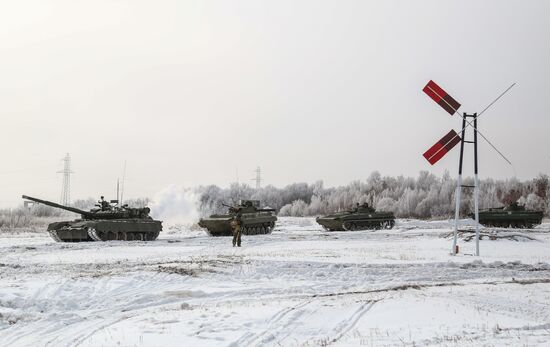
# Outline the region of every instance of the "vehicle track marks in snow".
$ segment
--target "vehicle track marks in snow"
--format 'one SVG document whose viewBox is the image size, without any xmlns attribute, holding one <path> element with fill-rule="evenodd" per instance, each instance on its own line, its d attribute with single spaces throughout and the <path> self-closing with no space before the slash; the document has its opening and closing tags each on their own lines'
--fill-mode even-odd
<svg viewBox="0 0 550 347">
<path fill-rule="evenodd" d="M 371 310 L 375 303 L 380 300 L 375 301 L 368 301 L 364 303 L 349 317 L 343 320 L 335 326 L 334 330 L 335 336 L 329 340 L 327 346 L 334 343 L 338 341 L 354 328 L 358 322 L 367 312 Z M 308 344 L 306 343 L 301 346 L 305 346 Z"/>
<path fill-rule="evenodd" d="M 238 340 L 229 345 L 232 347 L 245 346 L 251 346 L 262 345 L 275 339 L 277 335 L 285 332 L 285 329 L 292 325 L 298 317 L 304 314 L 303 308 L 312 302 L 308 300 L 293 306 L 287 307 L 279 311 L 267 321 L 267 328 L 262 332 L 255 334 L 247 333 Z"/>
</svg>

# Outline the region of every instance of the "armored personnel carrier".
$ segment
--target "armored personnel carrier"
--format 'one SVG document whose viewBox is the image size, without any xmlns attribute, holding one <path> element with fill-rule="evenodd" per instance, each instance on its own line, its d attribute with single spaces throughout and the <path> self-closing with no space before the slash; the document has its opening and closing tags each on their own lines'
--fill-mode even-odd
<svg viewBox="0 0 550 347">
<path fill-rule="evenodd" d="M 241 228 L 242 234 L 247 235 L 267 234 L 271 233 L 275 225 L 277 218 L 274 213 L 275 209 L 263 209 L 259 208 L 261 202 L 257 200 L 241 200 L 237 206 L 223 205 L 229 208 L 227 214 L 214 214 L 207 218 L 201 218 L 198 225 L 206 229 L 210 236 L 232 236 L 231 220 L 239 213 L 241 214 L 242 225 Z"/>
<path fill-rule="evenodd" d="M 326 231 L 349 231 L 375 229 L 392 229 L 395 223 L 395 218 L 392 212 L 376 212 L 374 208 L 370 207 L 366 202 L 362 205 L 358 204 L 356 208 L 350 211 L 345 211 L 322 217 L 316 218 L 316 222 L 322 226 Z"/>
<path fill-rule="evenodd" d="M 121 240 L 130 241 L 134 240 L 151 241 L 156 239 L 162 229 L 162 221 L 154 220 L 149 216 L 150 209 L 148 207 L 142 208 L 131 208 L 126 205 L 120 206 L 112 205 L 119 202 L 115 200 L 110 203 L 102 199 L 96 204 L 97 208 L 87 211 L 23 195 L 23 199 L 25 199 L 46 205 L 80 214 L 82 218 L 71 221 L 66 221 L 56 222 L 49 224 L 47 230 L 53 239 L 59 242 L 106 241 L 111 240 Z"/>
<path fill-rule="evenodd" d="M 543 211 L 538 211 L 526 210 L 524 206 L 520 206 L 515 202 L 507 206 L 498 208 L 491 208 L 479 211 L 479 223 L 484 226 L 490 227 L 519 228 L 531 228 L 534 226 L 542 223 L 543 215 Z M 475 220 L 475 214 L 472 213 L 468 216 Z"/>
</svg>

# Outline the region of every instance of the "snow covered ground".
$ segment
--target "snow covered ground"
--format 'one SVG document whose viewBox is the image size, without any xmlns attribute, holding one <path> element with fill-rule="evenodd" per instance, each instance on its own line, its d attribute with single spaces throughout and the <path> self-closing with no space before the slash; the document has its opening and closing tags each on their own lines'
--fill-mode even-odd
<svg viewBox="0 0 550 347">
<path fill-rule="evenodd" d="M 528 233 L 529 238 L 481 240 L 481 257 L 473 257 L 473 242 L 461 242 L 460 255 L 450 256 L 450 223 L 403 220 L 391 231 L 363 232 L 325 232 L 310 218 L 281 218 L 272 235 L 243 237 L 243 248 L 232 248 L 230 238 L 212 238 L 200 231 L 177 228 L 166 230 L 156 242 L 55 243 L 46 233 L 0 234 L 0 346 L 339 346 L 488 345 L 549 346 L 550 340 L 550 225 L 546 224 Z"/>
</svg>

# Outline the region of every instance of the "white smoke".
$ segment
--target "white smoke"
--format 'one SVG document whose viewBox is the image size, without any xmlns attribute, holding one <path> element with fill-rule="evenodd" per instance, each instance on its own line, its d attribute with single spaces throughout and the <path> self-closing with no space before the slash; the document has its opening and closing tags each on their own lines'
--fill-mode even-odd
<svg viewBox="0 0 550 347">
<path fill-rule="evenodd" d="M 191 225 L 199 221 L 199 195 L 195 193 L 193 189 L 175 185 L 170 185 L 156 194 L 150 207 L 151 209 L 151 216 L 155 219 L 162 220 L 164 225 Z"/>
</svg>

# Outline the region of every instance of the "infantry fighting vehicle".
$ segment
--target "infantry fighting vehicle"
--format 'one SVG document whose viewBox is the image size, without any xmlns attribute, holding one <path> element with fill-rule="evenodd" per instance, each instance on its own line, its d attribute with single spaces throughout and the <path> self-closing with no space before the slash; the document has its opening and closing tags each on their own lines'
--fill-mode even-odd
<svg viewBox="0 0 550 347">
<path fill-rule="evenodd" d="M 543 217 L 543 211 L 538 211 L 526 210 L 524 206 L 520 206 L 515 202 L 507 206 L 498 208 L 490 208 L 479 212 L 479 223 L 485 226 L 490 227 L 531 228 L 535 225 L 541 224 Z M 469 216 L 474 219 L 476 218 L 473 212 Z"/>
<path fill-rule="evenodd" d="M 228 236 L 232 235 L 231 220 L 240 212 L 242 223 L 241 232 L 245 235 L 267 234 L 271 233 L 275 225 L 277 218 L 274 213 L 275 209 L 260 209 L 260 201 L 256 200 L 241 200 L 237 206 L 223 205 L 229 208 L 227 214 L 214 214 L 207 218 L 201 218 L 198 225 L 207 229 L 209 236 Z"/>
<path fill-rule="evenodd" d="M 23 195 L 22 198 L 46 205 L 80 214 L 82 218 L 71 221 L 62 221 L 49 224 L 47 230 L 53 239 L 60 242 L 102 241 L 115 240 L 124 240 L 129 241 L 134 240 L 151 241 L 156 239 L 162 229 L 162 221 L 154 220 L 149 216 L 150 209 L 148 207 L 142 208 L 132 208 L 125 205 L 121 206 L 111 205 L 118 202 L 112 199 L 111 203 L 103 200 L 96 204 L 97 208 L 87 211 Z"/>
<path fill-rule="evenodd" d="M 334 214 L 322 217 L 318 217 L 316 220 L 326 231 L 349 231 L 373 229 L 391 229 L 395 224 L 395 218 L 392 212 L 376 212 L 374 208 L 370 207 L 366 202 L 362 205 L 358 204 L 356 208 L 350 211 L 339 212 Z"/>
</svg>

